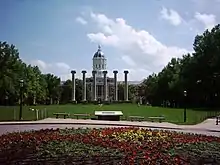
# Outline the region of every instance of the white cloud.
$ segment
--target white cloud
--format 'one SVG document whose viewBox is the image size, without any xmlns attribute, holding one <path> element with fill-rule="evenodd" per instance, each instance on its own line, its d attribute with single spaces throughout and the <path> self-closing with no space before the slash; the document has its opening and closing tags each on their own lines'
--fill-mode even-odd
<svg viewBox="0 0 220 165">
<path fill-rule="evenodd" d="M 126 56 L 122 56 L 122 60 L 126 62 L 128 65 L 132 66 L 136 66 L 136 64 L 130 57 L 125 55 Z"/>
<path fill-rule="evenodd" d="M 88 24 L 87 23 L 87 22 L 84 18 L 80 17 L 78 17 L 77 16 L 76 21 L 84 25 Z"/>
<path fill-rule="evenodd" d="M 68 64 L 61 62 L 59 62 L 55 64 L 59 69 L 68 70 L 70 69 L 70 66 Z"/>
<path fill-rule="evenodd" d="M 216 20 L 216 16 L 212 14 L 204 14 L 197 12 L 196 12 L 194 16 L 194 18 L 204 24 L 205 28 L 210 30 L 217 24 Z"/>
<path fill-rule="evenodd" d="M 103 33 L 99 33 L 93 34 L 95 33 L 91 33 L 87 35 L 91 40 L 93 42 L 103 41 L 102 42 L 102 44 L 105 45 L 113 45 L 117 46 L 119 40 L 117 36 L 113 35 L 108 36 L 108 38 L 106 41 L 106 35 Z"/>
<path fill-rule="evenodd" d="M 164 65 L 168 63 L 172 57 L 181 57 L 185 53 L 189 52 L 188 50 L 174 46 L 167 46 L 159 41 L 147 31 L 143 30 L 137 30 L 126 23 L 126 21 L 122 18 L 118 18 L 114 20 L 109 18 L 103 14 L 99 14 L 91 13 L 91 17 L 97 26 L 99 32 L 95 33 L 91 33 L 87 34 L 88 38 L 93 42 L 103 44 L 101 45 L 109 46 L 116 49 L 120 52 L 121 58 L 124 62 L 130 66 L 130 69 L 133 74 L 130 74 L 134 80 L 139 80 L 145 78 L 149 73 L 156 72 L 160 71 Z"/>
<path fill-rule="evenodd" d="M 172 25 L 177 26 L 181 24 L 182 20 L 181 16 L 177 13 L 178 12 L 172 9 L 168 9 L 164 7 L 163 7 L 160 13 L 161 13 L 161 17 L 164 19 L 169 21 Z"/>
<path fill-rule="evenodd" d="M 64 81 L 71 78 L 71 74 L 70 73 L 71 69 L 69 65 L 65 63 L 61 62 L 53 63 L 47 63 L 41 60 L 34 60 L 29 63 L 33 66 L 38 66 L 42 73 L 46 74 L 49 73 L 55 74 L 56 76 L 60 77 L 62 81 Z"/>
<path fill-rule="evenodd" d="M 32 62 L 31 60 L 31 65 L 36 66 L 38 66 L 41 71 L 45 71 L 47 68 L 48 67 L 50 66 L 48 65 L 43 61 L 41 60 L 33 60 Z"/>
</svg>

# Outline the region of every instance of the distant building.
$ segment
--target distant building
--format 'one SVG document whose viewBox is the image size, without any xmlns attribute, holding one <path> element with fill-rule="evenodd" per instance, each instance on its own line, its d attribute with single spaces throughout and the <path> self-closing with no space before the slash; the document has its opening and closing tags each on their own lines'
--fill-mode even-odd
<svg viewBox="0 0 220 165">
<path fill-rule="evenodd" d="M 105 99 L 104 88 L 104 72 L 107 72 L 107 60 L 104 54 L 101 49 L 100 45 L 99 44 L 98 49 L 93 56 L 93 60 L 92 58 L 93 64 L 93 71 L 97 72 L 96 73 L 96 100 L 105 100 L 105 101 L 109 100 L 114 99 L 114 92 L 113 94 L 114 86 L 114 78 L 107 77 L 107 90 L 106 89 L 107 96 L 107 100 Z M 91 92 L 91 97 L 94 101 L 93 90 L 93 77 L 91 77 L 86 79 L 88 86 L 93 92 Z M 107 76 L 107 74 L 105 75 Z"/>
<path fill-rule="evenodd" d="M 92 76 L 93 77 L 86 78 L 86 74 L 87 72 L 88 71 L 84 70 L 81 71 L 82 75 L 82 81 L 83 85 L 82 90 L 82 101 L 85 102 L 90 98 L 87 95 L 86 89 L 89 88 L 91 92 L 90 91 L 91 100 L 94 101 L 109 101 L 113 100 L 117 102 L 118 100 L 118 85 L 117 76 L 118 72 L 117 70 L 113 70 L 114 78 L 108 77 L 107 66 L 107 60 L 103 52 L 102 51 L 100 46 L 99 45 L 98 49 L 93 56 L 92 60 L 93 62 L 92 69 L 93 67 Z M 128 98 L 128 76 L 129 72 L 128 70 L 124 70 L 124 82 L 125 86 L 124 91 L 124 101 L 129 101 Z M 75 79 L 76 70 L 72 70 L 71 72 L 72 76 L 72 87 L 73 85 L 72 92 L 72 96 L 71 101 L 75 103 L 76 87 Z"/>
<path fill-rule="evenodd" d="M 142 82 L 140 81 L 128 81 L 128 84 L 131 85 L 138 85 Z M 124 81 L 118 81 L 118 84 L 124 84 Z"/>
</svg>

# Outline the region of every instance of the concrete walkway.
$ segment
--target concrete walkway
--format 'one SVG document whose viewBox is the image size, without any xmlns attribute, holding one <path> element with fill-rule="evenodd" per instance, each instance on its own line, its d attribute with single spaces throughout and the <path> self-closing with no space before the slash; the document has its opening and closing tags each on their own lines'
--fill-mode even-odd
<svg viewBox="0 0 220 165">
<path fill-rule="evenodd" d="M 86 127 L 94 128 L 113 127 L 117 127 L 134 126 L 146 128 L 157 129 L 162 129 L 178 131 L 182 132 L 195 133 L 203 134 L 207 135 L 220 136 L 220 125 L 216 125 L 215 123 L 215 119 L 208 119 L 205 121 L 199 124 L 195 125 L 178 125 L 166 122 L 159 123 L 155 122 L 142 122 L 120 121 L 109 121 L 89 120 L 91 119 L 86 120 L 78 119 L 80 120 L 72 119 L 63 119 L 47 118 L 47 119 L 36 121 L 11 122 L 0 122 L 0 134 L 3 134 L 7 132 L 22 131 L 34 129 L 35 130 L 50 128 L 64 128 L 69 127 L 67 128 L 75 127 L 73 128 Z"/>
<path fill-rule="evenodd" d="M 3 125 L 28 125 L 39 124 L 43 125 L 48 124 L 59 124 L 70 125 L 68 124 L 76 125 L 74 124 L 81 125 L 103 125 L 122 126 L 135 126 L 142 127 L 161 128 L 175 129 L 199 130 L 213 132 L 220 132 L 220 125 L 216 125 L 215 119 L 208 119 L 201 123 L 194 125 L 179 125 L 171 123 L 165 122 L 160 123 L 156 122 L 145 122 L 147 121 L 141 122 L 121 121 L 112 121 L 96 120 L 84 119 L 86 120 L 80 119 L 62 119 L 49 118 L 45 119 L 36 121 L 25 121 L 19 122 L 21 121 L 11 122 L 0 122 L 0 126 Z"/>
</svg>

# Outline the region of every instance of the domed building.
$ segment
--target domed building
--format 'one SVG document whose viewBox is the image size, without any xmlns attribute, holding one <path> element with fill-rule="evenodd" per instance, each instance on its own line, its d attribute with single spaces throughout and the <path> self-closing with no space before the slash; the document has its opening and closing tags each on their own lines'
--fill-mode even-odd
<svg viewBox="0 0 220 165">
<path fill-rule="evenodd" d="M 103 77 L 103 71 L 106 71 L 107 67 L 107 60 L 104 55 L 105 54 L 101 51 L 101 47 L 99 44 L 97 52 L 96 51 L 93 57 L 93 71 L 96 71 L 97 77 Z"/>
<path fill-rule="evenodd" d="M 87 83 L 91 88 L 91 96 L 92 100 L 97 101 L 95 100 L 106 101 L 110 101 L 113 99 L 114 91 L 114 78 L 106 77 L 107 79 L 107 85 L 106 96 L 105 93 L 105 85 L 104 80 L 105 76 L 104 74 L 105 72 L 107 77 L 107 60 L 104 54 L 101 49 L 101 47 L 99 44 L 98 49 L 94 54 L 94 55 L 92 59 L 93 63 L 93 73 L 95 73 L 95 80 L 96 82 L 94 84 L 94 77 L 88 78 L 87 79 Z M 96 87 L 93 86 L 96 84 Z M 95 90 L 97 91 L 94 91 Z M 95 95 L 97 96 L 94 96 Z"/>
<path fill-rule="evenodd" d="M 98 46 L 98 49 L 94 54 L 92 59 L 93 63 L 92 67 L 93 69 L 92 73 L 92 77 L 86 78 L 86 75 L 87 71 L 85 70 L 81 70 L 82 76 L 83 85 L 82 90 L 82 102 L 86 102 L 87 100 L 98 101 L 109 101 L 113 100 L 117 102 L 118 100 L 118 85 L 117 76 L 118 72 L 117 70 L 113 70 L 114 78 L 108 77 L 107 66 L 107 60 L 103 52 L 102 51 L 100 46 Z M 128 70 L 124 70 L 124 82 L 125 86 L 124 93 L 124 100 L 128 102 L 128 75 L 129 71 Z M 71 97 L 72 102 L 76 102 L 75 94 L 76 96 L 76 89 L 75 78 L 76 70 L 72 70 L 71 72 L 72 76 L 72 87 L 73 85 L 72 92 L 72 99 Z M 90 96 L 87 96 L 87 88 L 89 88 L 91 92 L 90 91 Z"/>
</svg>

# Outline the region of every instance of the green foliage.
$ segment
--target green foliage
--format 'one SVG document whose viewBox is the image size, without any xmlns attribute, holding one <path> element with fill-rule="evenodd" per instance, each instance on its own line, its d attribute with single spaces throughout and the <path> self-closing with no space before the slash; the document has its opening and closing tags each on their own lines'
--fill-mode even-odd
<svg viewBox="0 0 220 165">
<path fill-rule="evenodd" d="M 74 134 L 78 134 L 82 135 L 83 134 L 87 134 L 91 132 L 93 130 L 91 128 L 83 129 L 79 129 L 81 128 L 76 129 L 72 128 L 74 129 L 60 129 L 59 132 L 61 135 L 67 135 Z"/>
<path fill-rule="evenodd" d="M 191 54 L 187 54 L 180 58 L 172 58 L 170 62 L 157 74 L 154 73 L 146 78 L 140 85 L 129 85 L 129 99 L 134 102 L 138 101 L 141 97 L 143 102 L 158 106 L 171 107 L 179 108 L 187 105 L 187 107 L 219 107 L 220 103 L 218 101 L 220 98 L 220 73 L 220 25 L 216 25 L 211 31 L 206 30 L 202 35 L 196 35 L 193 46 L 194 52 Z M 29 105 L 34 104 L 51 104 L 68 103 L 71 99 L 72 95 L 71 91 L 72 87 L 72 83 L 69 79 L 61 86 L 60 78 L 52 74 L 43 75 L 37 66 L 26 65 L 19 57 L 19 53 L 15 46 L 4 42 L 0 42 L 0 105 L 9 104 L 10 106 L 19 102 L 19 95 L 20 89 L 19 80 L 24 79 L 24 86 L 23 90 L 24 94 L 24 103 Z M 82 80 L 76 79 L 76 101 L 81 103 L 82 97 Z M 124 84 L 118 84 L 118 100 L 124 100 Z M 87 92 L 87 100 L 91 100 L 91 90 L 88 85 Z M 185 99 L 182 92 L 186 90 L 187 92 L 187 96 Z M 113 93 L 114 89 L 110 89 L 109 93 Z"/>
<path fill-rule="evenodd" d="M 48 157 L 58 157 L 58 159 L 61 155 L 62 157 L 67 156 L 82 157 L 91 156 L 89 157 L 98 155 L 97 154 L 100 156 L 123 156 L 123 154 L 119 152 L 118 153 L 116 149 L 110 149 L 92 145 L 85 144 L 83 143 L 79 143 L 72 141 L 62 141 L 64 142 L 57 141 L 53 141 L 46 144 L 47 145 L 42 145 L 40 146 L 37 154 L 38 154 L 38 157 L 43 157 L 41 156 Z"/>
<path fill-rule="evenodd" d="M 190 164 L 196 164 L 196 162 L 198 159 L 202 161 L 204 162 L 202 163 L 214 163 L 219 164 L 220 162 L 220 143 L 214 142 L 200 142 L 198 143 L 188 144 L 184 144 L 172 150 L 173 154 L 179 155 L 183 155 L 184 157 L 188 157 Z"/>
<path fill-rule="evenodd" d="M 183 93 L 185 89 L 187 92 L 187 99 L 185 100 L 188 107 L 219 107 L 220 102 L 216 101 L 220 99 L 220 86 L 218 85 L 220 81 L 220 67 L 219 69 L 220 61 L 220 38 L 220 25 L 216 25 L 211 31 L 206 30 L 202 35 L 197 35 L 194 42 L 193 47 L 195 52 L 192 54 L 183 55 L 181 59 L 172 58 L 170 62 L 157 74 L 153 74 L 148 77 L 141 85 L 145 88 L 145 95 L 146 99 L 153 105 L 159 105 L 174 107 L 181 107 L 185 106 Z"/>
<path fill-rule="evenodd" d="M 54 103 L 54 99 L 56 102 L 59 100 L 60 90 L 60 79 L 52 74 L 43 75 L 37 66 L 26 65 L 19 57 L 19 53 L 17 49 L 16 49 L 14 45 L 10 45 L 5 42 L 0 42 L 0 105 L 13 105 L 19 102 L 20 94 L 20 80 L 24 80 L 24 85 L 22 89 L 23 91 L 24 103 L 32 105 L 37 103 L 42 104 L 46 103 L 49 99 L 51 103 Z"/>
</svg>

